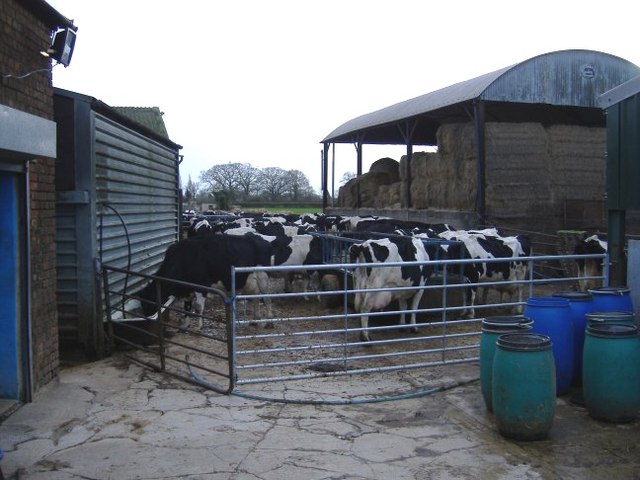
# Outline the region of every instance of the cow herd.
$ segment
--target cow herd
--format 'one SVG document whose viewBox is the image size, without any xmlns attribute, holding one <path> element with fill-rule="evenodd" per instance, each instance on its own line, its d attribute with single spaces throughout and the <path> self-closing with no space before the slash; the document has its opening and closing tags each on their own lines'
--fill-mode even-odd
<svg viewBox="0 0 640 480">
<path fill-rule="evenodd" d="M 518 294 L 518 302 L 522 303 L 522 288 L 528 274 L 528 263 L 519 259 L 531 255 L 531 241 L 524 235 L 507 235 L 495 228 L 479 230 L 459 230 L 445 224 L 430 225 L 378 217 L 346 217 L 323 215 L 266 215 L 261 214 L 211 222 L 205 218 L 196 216 L 191 219 L 184 238 L 169 247 L 156 275 L 175 282 L 151 282 L 138 294 L 147 317 L 170 296 L 195 298 L 193 311 L 201 320 L 205 299 L 204 291 L 186 283 L 217 288 L 228 293 L 232 290 L 231 266 L 301 266 L 300 270 L 287 270 L 284 286 L 288 291 L 314 290 L 324 270 L 310 271 L 309 266 L 323 264 L 323 238 L 318 233 L 360 232 L 347 246 L 347 257 L 353 265 L 352 283 L 355 310 L 361 314 L 361 340 L 369 342 L 368 313 L 385 309 L 392 301 L 398 301 L 401 311 L 411 310 L 410 323 L 416 324 L 415 314 L 426 286 L 434 272 L 430 264 L 402 264 L 408 262 L 423 262 L 436 259 L 475 259 L 474 263 L 464 263 L 457 267 L 464 282 L 468 287 L 464 296 L 464 314 L 473 318 L 478 286 L 487 281 L 501 296 Z M 269 275 L 261 271 L 236 275 L 234 291 L 258 296 L 271 291 Z M 271 313 L 268 297 L 263 297 L 269 317 Z M 359 268 L 358 263 L 381 265 Z M 406 322 L 403 314 L 399 322 Z"/>
</svg>

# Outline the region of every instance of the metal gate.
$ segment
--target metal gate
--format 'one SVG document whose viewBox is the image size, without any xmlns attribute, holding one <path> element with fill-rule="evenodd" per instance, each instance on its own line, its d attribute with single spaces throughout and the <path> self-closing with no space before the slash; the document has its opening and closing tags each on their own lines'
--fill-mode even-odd
<svg viewBox="0 0 640 480">
<path fill-rule="evenodd" d="M 111 348 L 125 349 L 130 360 L 157 371 L 166 373 L 188 382 L 201 384 L 220 393 L 229 393 L 234 389 L 232 318 L 233 300 L 220 290 L 129 271 L 113 266 L 103 265 L 102 272 L 106 317 L 106 328 Z M 222 310 L 198 315 L 192 313 L 182 304 L 183 300 L 172 297 L 163 299 L 157 282 L 154 315 L 144 316 L 141 311 L 140 298 L 137 293 L 129 294 L 117 286 L 131 282 L 131 277 L 144 282 L 153 280 L 176 284 L 205 293 L 209 300 L 222 306 Z M 186 324 L 185 318 L 191 323 Z"/>
<path fill-rule="evenodd" d="M 208 292 L 207 307 L 203 316 L 192 316 L 190 326 L 180 324 L 188 311 L 171 298 L 163 303 L 158 290 L 156 315 L 152 317 L 132 316 L 127 305 L 136 300 L 136 295 L 123 295 L 116 305 L 107 304 L 109 336 L 113 343 L 129 347 L 128 357 L 150 368 L 205 386 L 221 393 L 229 393 L 240 385 L 315 378 L 413 369 L 478 361 L 482 318 L 487 316 L 508 314 L 525 303 L 517 298 L 498 302 L 495 294 L 490 294 L 488 303 L 475 306 L 475 315 L 470 317 L 460 298 L 471 285 L 450 272 L 474 259 L 400 263 L 311 265 L 305 266 L 233 268 L 233 278 L 240 273 L 269 276 L 270 291 L 244 293 L 233 287 L 229 296 L 217 289 L 184 284 Z M 438 272 L 423 288 L 423 300 L 417 309 L 404 311 L 392 304 L 386 311 L 370 313 L 369 325 L 372 341 L 363 343 L 359 338 L 361 314 L 354 311 L 352 304 L 354 294 L 363 291 L 352 289 L 350 279 L 355 268 L 387 268 L 411 264 L 429 264 Z M 520 257 L 529 265 L 529 277 L 519 282 L 480 282 L 478 288 L 492 288 L 510 285 L 523 289 L 523 297 L 549 295 L 555 291 L 570 290 L 577 277 L 542 278 L 537 273 L 539 265 L 562 260 L 557 256 Z M 104 265 L 105 298 L 115 298 L 108 287 L 124 275 L 138 275 L 148 279 L 157 278 Z M 286 277 L 305 281 L 306 288 L 295 291 L 284 291 Z M 416 313 L 416 333 L 410 331 L 412 324 L 398 325 L 398 315 Z M 574 261 L 579 258 L 605 258 L 604 255 L 569 255 L 561 258 Z M 315 276 L 323 280 L 310 288 Z M 604 275 L 596 278 L 606 282 L 606 268 Z M 505 262 L 499 258 L 482 261 Z"/>
</svg>

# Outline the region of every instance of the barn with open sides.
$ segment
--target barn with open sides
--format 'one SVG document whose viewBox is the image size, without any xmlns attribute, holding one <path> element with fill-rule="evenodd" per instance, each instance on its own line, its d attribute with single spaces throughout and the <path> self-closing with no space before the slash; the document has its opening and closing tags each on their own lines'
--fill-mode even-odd
<svg viewBox="0 0 640 480">
<path fill-rule="evenodd" d="M 179 152 L 182 147 L 169 140 L 159 108 L 122 108 L 112 107 L 93 97 L 55 88 L 54 102 L 55 118 L 58 125 L 58 160 L 56 174 L 56 193 L 57 299 L 61 348 L 79 348 L 88 356 L 100 356 L 105 354 L 103 298 L 100 275 L 101 263 L 106 263 L 142 273 L 151 273 L 160 264 L 167 246 L 178 239 L 180 231 Z M 121 275 L 116 280 L 115 290 L 125 290 L 141 280 Z M 116 304 L 119 300 L 114 294 L 111 304 Z"/>
<path fill-rule="evenodd" d="M 323 139 L 323 205 L 326 212 L 339 214 L 368 213 L 432 223 L 449 222 L 461 228 L 470 228 L 485 224 L 550 233 L 562 229 L 606 228 L 605 182 L 606 114 L 597 102 L 598 96 L 640 74 L 640 68 L 626 60 L 606 53 L 587 50 L 565 50 L 543 54 L 504 68 L 355 118 L 341 125 Z M 356 148 L 357 177 L 341 188 L 338 198 L 330 202 L 328 185 L 331 172 L 329 167 L 337 159 L 330 159 L 331 144 L 352 142 Z M 382 159 L 374 164 L 369 172 L 362 172 L 362 152 L 367 144 L 398 144 L 407 146 L 407 153 L 400 160 Z"/>
</svg>

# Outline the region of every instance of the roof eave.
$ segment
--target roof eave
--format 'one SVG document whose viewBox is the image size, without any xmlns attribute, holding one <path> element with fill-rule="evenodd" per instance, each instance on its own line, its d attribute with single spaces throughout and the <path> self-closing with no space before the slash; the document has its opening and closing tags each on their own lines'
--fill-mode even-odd
<svg viewBox="0 0 640 480">
<path fill-rule="evenodd" d="M 77 27 L 74 25 L 73 21 L 62 15 L 44 0 L 22 0 L 18 3 L 21 5 L 52 30 L 55 30 L 59 28 L 69 28 L 74 31 L 77 31 Z"/>
<path fill-rule="evenodd" d="M 348 138 L 356 133 L 385 126 L 406 119 L 416 118 L 431 112 L 462 103 L 470 102 L 481 97 L 484 91 L 494 82 L 515 65 L 495 71 L 407 100 L 353 119 L 341 125 L 323 139 L 320 143 L 346 142 Z"/>
</svg>

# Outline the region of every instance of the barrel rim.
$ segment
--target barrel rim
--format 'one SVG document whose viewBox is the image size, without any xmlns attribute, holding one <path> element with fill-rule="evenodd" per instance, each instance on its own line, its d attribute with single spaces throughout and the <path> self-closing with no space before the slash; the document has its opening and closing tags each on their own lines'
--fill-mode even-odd
<svg viewBox="0 0 640 480">
<path fill-rule="evenodd" d="M 569 301 L 586 302 L 593 300 L 593 296 L 591 293 L 582 291 L 560 291 L 552 294 L 553 297 L 557 297 L 564 298 L 568 299 Z"/>
<path fill-rule="evenodd" d="M 622 295 L 630 292 L 631 288 L 624 286 L 609 286 L 605 287 L 600 287 L 589 289 L 588 291 L 593 294 L 614 295 Z"/>
<path fill-rule="evenodd" d="M 607 320 L 615 322 L 616 320 L 621 321 L 631 319 L 635 319 L 635 314 L 631 311 L 593 311 L 585 314 L 588 320 L 595 322 L 605 323 Z"/>
<path fill-rule="evenodd" d="M 533 326 L 533 319 L 519 315 L 497 315 L 483 318 L 481 322 L 482 330 L 505 330 L 514 327 L 518 327 L 522 325 L 529 326 Z"/>
<path fill-rule="evenodd" d="M 526 324 L 514 324 L 492 325 L 482 325 L 482 332 L 485 333 L 503 334 L 510 333 L 525 333 L 531 331 L 533 327 L 533 322 Z"/>
<path fill-rule="evenodd" d="M 617 337 L 618 338 L 629 338 L 638 337 L 639 330 L 635 325 L 610 323 L 600 323 L 598 324 L 591 324 L 587 326 L 586 333 L 595 336 L 605 338 Z"/>
<path fill-rule="evenodd" d="M 496 341 L 496 346 L 505 350 L 514 351 L 539 351 L 551 349 L 552 345 L 552 341 L 549 336 L 535 333 L 508 333 L 499 336 Z"/>
<path fill-rule="evenodd" d="M 548 296 L 539 296 L 537 297 L 529 297 L 526 302 L 527 306 L 536 307 L 550 307 L 555 308 L 559 307 L 564 308 L 570 308 L 570 303 L 568 299 L 560 297 Z"/>
</svg>

